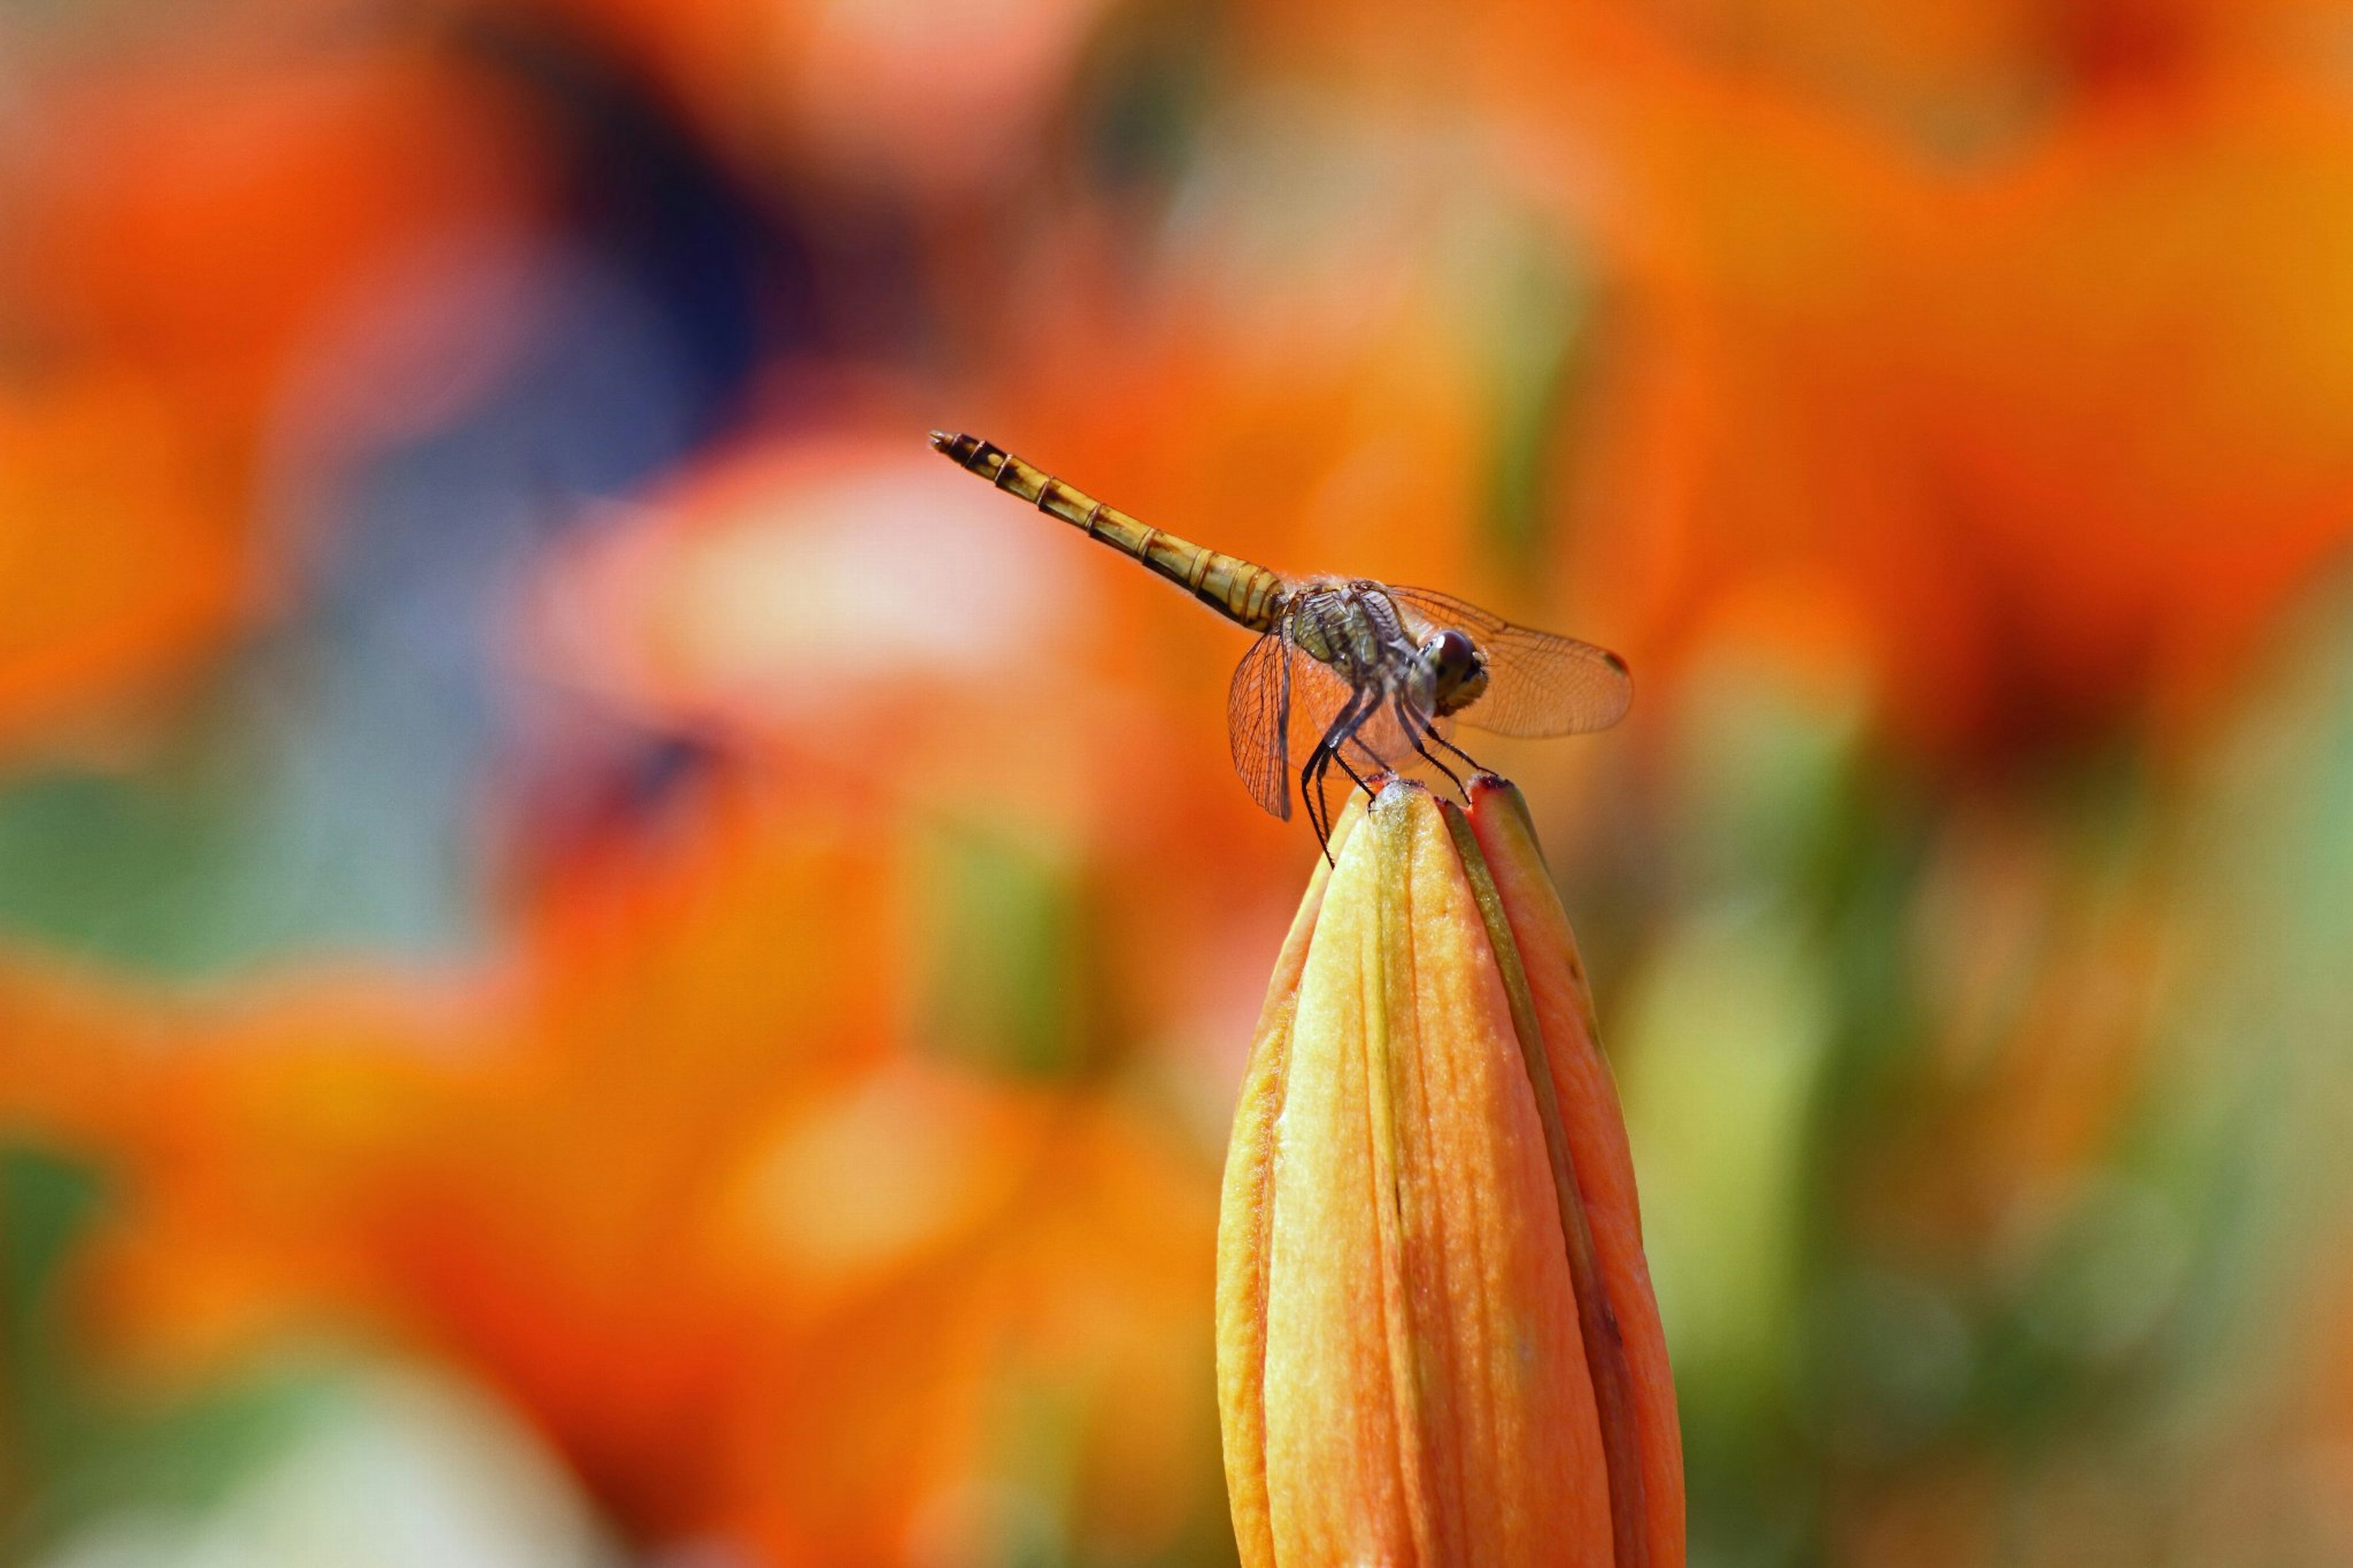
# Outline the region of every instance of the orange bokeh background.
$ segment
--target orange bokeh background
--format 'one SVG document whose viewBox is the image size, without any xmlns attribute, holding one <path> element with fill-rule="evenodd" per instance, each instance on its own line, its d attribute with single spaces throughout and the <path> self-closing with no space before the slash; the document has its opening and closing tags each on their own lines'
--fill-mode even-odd
<svg viewBox="0 0 2353 1568">
<path fill-rule="evenodd" d="M 972 429 L 1162 527 L 1273 564 L 1428 584 L 1618 648 L 1637 674 L 1634 716 L 1601 738 L 1479 748 L 1527 788 L 1589 960 L 1627 1103 L 1690 1452 L 1698 1564 L 2319 1564 L 2353 1559 L 2344 1118 L 2353 1111 L 2353 10 L 2316 0 L 1484 1 L 1455 12 L 1332 0 L 230 0 L 17 7 L 0 25 L 0 1550 L 26 1563 L 1176 1564 L 1230 1561 L 1208 1367 L 1215 1190 L 1240 1056 L 1314 841 L 1255 811 L 1227 763 L 1224 684 L 1244 637 L 1143 574 L 940 463 L 923 433 Z"/>
</svg>

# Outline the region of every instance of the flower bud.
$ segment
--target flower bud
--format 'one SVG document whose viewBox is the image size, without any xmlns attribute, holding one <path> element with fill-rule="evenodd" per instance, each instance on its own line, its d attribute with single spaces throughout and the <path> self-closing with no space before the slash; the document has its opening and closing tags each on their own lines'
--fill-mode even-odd
<svg viewBox="0 0 2353 1568">
<path fill-rule="evenodd" d="M 1219 1246 L 1218 1344 L 1220 1404 L 1231 1508 L 1245 1568 L 1518 1564 L 1681 1568 L 1683 1481 L 1672 1385 L 1645 1264 L 1624 1132 L 1569 931 L 1516 790 L 1482 777 L 1467 814 L 1405 781 L 1350 807 L 1315 875 L 1279 960 L 1247 1071 L 1227 1165 Z"/>
</svg>

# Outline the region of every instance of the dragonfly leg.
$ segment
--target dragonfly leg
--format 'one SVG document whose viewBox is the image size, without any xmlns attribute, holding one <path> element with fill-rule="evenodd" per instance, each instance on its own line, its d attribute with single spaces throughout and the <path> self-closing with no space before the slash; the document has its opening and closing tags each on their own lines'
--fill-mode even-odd
<svg viewBox="0 0 2353 1568">
<path fill-rule="evenodd" d="M 1450 779 L 1467 804 L 1469 799 L 1464 781 L 1424 745 L 1424 737 L 1439 739 L 1441 744 L 1447 744 L 1435 731 L 1434 723 L 1409 704 L 1401 692 L 1392 704 L 1395 716 L 1418 753 Z"/>
<path fill-rule="evenodd" d="M 1372 760 L 1376 772 L 1385 770 L 1388 764 L 1357 733 L 1377 706 L 1380 696 L 1370 687 L 1359 689 L 1327 731 L 1324 743 L 1332 762 L 1336 762 L 1356 788 L 1372 793 L 1366 781 L 1346 759 L 1344 748 L 1352 743 Z"/>
<path fill-rule="evenodd" d="M 1330 805 L 1324 794 L 1324 781 L 1336 752 L 1332 731 L 1328 731 L 1312 751 L 1299 776 L 1302 797 L 1327 862 L 1334 860 L 1329 847 L 1332 820 Z"/>
<path fill-rule="evenodd" d="M 1327 861 L 1331 861 L 1328 826 L 1323 818 L 1320 781 L 1326 752 L 1321 742 L 1312 751 L 1299 775 L 1299 784 L 1303 809 L 1318 839 L 1319 847 Z"/>
<path fill-rule="evenodd" d="M 1366 787 L 1366 782 L 1341 754 L 1342 748 L 1356 739 L 1356 732 L 1377 700 L 1377 695 L 1366 689 L 1353 692 L 1310 755 L 1301 773 L 1301 791 L 1328 863 L 1333 859 L 1329 846 L 1332 817 L 1329 803 L 1323 796 L 1323 780 L 1335 760 L 1359 788 Z"/>
<path fill-rule="evenodd" d="M 1352 781 L 1355 787 L 1365 790 L 1368 794 L 1372 793 L 1366 779 L 1351 765 L 1341 750 L 1335 748 L 1331 753 L 1331 759 L 1337 763 Z M 1370 755 L 1369 748 L 1359 747 Z"/>
<path fill-rule="evenodd" d="M 1424 734 L 1470 766 L 1474 774 L 1483 773 L 1488 771 L 1473 757 L 1436 731 L 1434 721 L 1426 721 L 1423 730 Z"/>
<path fill-rule="evenodd" d="M 1326 861 L 1336 864 L 1330 848 L 1333 816 L 1332 807 L 1324 793 L 1324 785 L 1332 763 L 1339 760 L 1344 769 L 1348 765 L 1340 758 L 1337 745 L 1319 743 L 1303 772 L 1302 782 L 1303 795 L 1314 804 L 1309 810 Z"/>
</svg>

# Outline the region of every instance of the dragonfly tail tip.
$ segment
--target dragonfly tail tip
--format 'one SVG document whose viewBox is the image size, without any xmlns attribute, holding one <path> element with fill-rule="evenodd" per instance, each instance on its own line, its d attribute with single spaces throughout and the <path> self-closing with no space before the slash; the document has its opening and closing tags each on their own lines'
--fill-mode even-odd
<svg viewBox="0 0 2353 1568">
<path fill-rule="evenodd" d="M 934 449 L 943 452 L 947 452 L 954 445 L 956 437 L 949 433 L 934 429 L 929 432 L 929 442 Z"/>
</svg>

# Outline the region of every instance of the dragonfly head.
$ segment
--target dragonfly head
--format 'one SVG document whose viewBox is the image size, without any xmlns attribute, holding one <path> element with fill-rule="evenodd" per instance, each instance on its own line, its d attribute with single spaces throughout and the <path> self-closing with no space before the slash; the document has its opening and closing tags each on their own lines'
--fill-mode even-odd
<svg viewBox="0 0 2353 1568">
<path fill-rule="evenodd" d="M 1433 633 L 1420 646 L 1416 656 L 1422 676 L 1427 681 L 1434 716 L 1447 716 L 1471 705 L 1486 690 L 1489 679 L 1485 658 L 1468 636 L 1457 630 L 1446 629 Z"/>
</svg>

